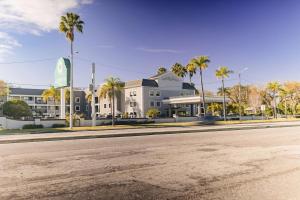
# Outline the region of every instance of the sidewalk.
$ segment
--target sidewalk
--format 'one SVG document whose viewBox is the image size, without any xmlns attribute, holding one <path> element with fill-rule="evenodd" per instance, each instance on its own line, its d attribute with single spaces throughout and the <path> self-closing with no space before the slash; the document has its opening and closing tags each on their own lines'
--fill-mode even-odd
<svg viewBox="0 0 300 200">
<path fill-rule="evenodd" d="M 68 140 L 83 139 L 102 138 L 119 137 L 142 136 L 150 135 L 173 134 L 187 133 L 208 132 L 226 131 L 235 130 L 260 129 L 269 128 L 291 127 L 300 126 L 300 122 L 277 122 L 275 123 L 265 123 L 245 124 L 223 125 L 196 126 L 183 127 L 153 128 L 129 129 L 116 130 L 96 131 L 65 132 L 53 133 L 34 134 L 20 135 L 12 135 L 0 136 L 0 144 L 17 143 L 34 142 L 49 141 Z"/>
</svg>

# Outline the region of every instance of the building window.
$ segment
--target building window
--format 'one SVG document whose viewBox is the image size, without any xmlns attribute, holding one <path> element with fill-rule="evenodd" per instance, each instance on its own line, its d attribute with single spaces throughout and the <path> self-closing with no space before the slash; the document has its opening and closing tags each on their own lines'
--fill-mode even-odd
<svg viewBox="0 0 300 200">
<path fill-rule="evenodd" d="M 154 91 L 151 90 L 149 93 L 150 96 L 154 96 Z"/>
<path fill-rule="evenodd" d="M 33 97 L 28 97 L 29 102 L 30 101 L 33 101 Z"/>
<path fill-rule="evenodd" d="M 76 112 L 80 111 L 80 106 L 78 105 L 75 106 L 75 111 L 78 111 Z"/>
<path fill-rule="evenodd" d="M 90 110 L 89 109 L 89 106 L 87 104 L 86 106 L 86 111 Z"/>
<path fill-rule="evenodd" d="M 59 110 L 59 106 L 55 106 L 55 110 L 58 111 Z"/>
<path fill-rule="evenodd" d="M 130 102 L 130 107 L 136 107 L 136 102 Z"/>
<path fill-rule="evenodd" d="M 95 103 L 97 104 L 99 101 L 98 97 L 95 97 Z"/>
<path fill-rule="evenodd" d="M 75 103 L 80 103 L 80 97 L 75 97 Z"/>
<path fill-rule="evenodd" d="M 104 108 L 106 108 L 106 104 L 104 104 Z"/>
<path fill-rule="evenodd" d="M 156 96 L 160 97 L 158 96 L 160 96 L 160 91 L 156 91 Z"/>
<path fill-rule="evenodd" d="M 150 107 L 154 107 L 155 106 L 154 101 L 151 101 L 150 103 Z"/>
<path fill-rule="evenodd" d="M 157 107 L 161 107 L 161 102 L 157 101 L 156 104 Z"/>
<path fill-rule="evenodd" d="M 109 105 L 109 108 L 111 108 L 111 104 L 107 104 Z"/>
</svg>

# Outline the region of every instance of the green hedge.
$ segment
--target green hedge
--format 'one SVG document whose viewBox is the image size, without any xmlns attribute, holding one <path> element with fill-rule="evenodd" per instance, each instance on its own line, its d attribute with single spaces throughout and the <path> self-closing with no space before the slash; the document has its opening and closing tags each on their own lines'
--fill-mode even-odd
<svg viewBox="0 0 300 200">
<path fill-rule="evenodd" d="M 33 129 L 44 128 L 44 126 L 40 124 L 41 125 L 31 124 L 27 124 L 23 126 L 23 129 Z"/>
<path fill-rule="evenodd" d="M 66 125 L 64 124 L 54 124 L 53 123 L 52 128 L 59 128 L 66 127 Z"/>
</svg>

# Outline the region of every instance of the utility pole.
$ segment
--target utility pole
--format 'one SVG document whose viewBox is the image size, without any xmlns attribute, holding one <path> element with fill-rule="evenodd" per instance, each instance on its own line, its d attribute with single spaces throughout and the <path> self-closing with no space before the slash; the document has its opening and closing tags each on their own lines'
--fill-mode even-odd
<svg viewBox="0 0 300 200">
<path fill-rule="evenodd" d="M 239 98 L 238 96 L 239 104 L 239 118 L 241 121 L 242 115 L 241 100 L 241 74 L 245 71 L 249 69 L 247 68 L 242 69 L 244 70 L 239 71 L 238 75 L 239 83 Z"/>
<path fill-rule="evenodd" d="M 92 111 L 91 118 L 92 116 L 92 126 L 96 126 L 96 119 L 95 104 L 95 63 L 92 63 L 92 82 L 91 86 L 92 84 L 91 89 L 92 99 L 91 103 Z"/>
</svg>

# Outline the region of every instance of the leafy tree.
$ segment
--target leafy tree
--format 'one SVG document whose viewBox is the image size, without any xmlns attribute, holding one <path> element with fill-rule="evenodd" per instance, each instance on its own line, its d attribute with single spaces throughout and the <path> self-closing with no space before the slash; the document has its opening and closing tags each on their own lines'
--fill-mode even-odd
<svg viewBox="0 0 300 200">
<path fill-rule="evenodd" d="M 100 96 L 104 96 L 111 95 L 112 103 L 111 105 L 112 109 L 112 125 L 114 125 L 115 111 L 115 98 L 117 93 L 121 91 L 124 86 L 123 82 L 121 82 L 119 78 L 110 77 L 106 79 L 105 78 L 105 83 L 102 87 L 100 91 Z"/>
<path fill-rule="evenodd" d="M 51 86 L 51 87 L 43 91 L 42 96 L 44 102 L 48 102 L 51 99 L 53 99 L 55 103 L 56 102 L 60 101 L 60 91 L 58 90 L 53 86 Z"/>
<path fill-rule="evenodd" d="M 31 117 L 32 115 L 31 109 L 30 108 L 27 103 L 21 100 L 12 100 L 5 102 L 3 105 L 3 114 L 6 116 L 11 117 L 15 119 L 19 119 L 23 117 Z"/>
<path fill-rule="evenodd" d="M 156 108 L 151 108 L 147 111 L 146 115 L 150 118 L 156 118 L 159 114 L 159 110 Z"/>
<path fill-rule="evenodd" d="M 222 80 L 222 84 L 223 100 L 223 110 L 224 120 L 226 120 L 226 104 L 225 100 L 226 96 L 225 94 L 225 90 L 224 81 L 226 77 L 227 79 L 232 72 L 233 74 L 233 71 L 228 69 L 228 67 L 222 66 L 220 68 L 216 70 L 215 75 L 217 78 Z"/>
<path fill-rule="evenodd" d="M 66 13 L 66 15 L 65 16 L 61 16 L 61 19 L 59 25 L 59 31 L 65 33 L 65 37 L 70 41 L 71 61 L 71 67 L 70 72 L 71 70 L 70 81 L 70 97 L 71 95 L 70 102 L 70 119 L 71 123 L 70 124 L 70 128 L 72 128 L 73 122 L 72 124 L 73 117 L 72 119 L 73 111 L 73 106 L 74 102 L 73 97 L 73 49 L 74 35 L 74 31 L 76 30 L 81 33 L 83 32 L 83 27 L 84 23 L 80 18 L 80 16 L 74 13 Z"/>
<path fill-rule="evenodd" d="M 273 114 L 274 118 L 277 118 L 277 107 L 276 96 L 280 90 L 281 86 L 280 83 L 276 82 L 269 82 L 267 85 L 267 90 L 270 94 L 272 96 L 273 104 L 273 110 L 274 110 Z"/>
<path fill-rule="evenodd" d="M 222 110 L 222 105 L 219 103 L 212 103 L 208 105 L 207 110 L 209 112 L 214 116 L 219 116 L 221 114 Z"/>
<path fill-rule="evenodd" d="M 203 72 L 208 66 L 208 64 L 210 61 L 208 56 L 199 56 L 195 58 L 190 61 L 190 63 L 198 67 L 199 69 L 200 75 L 201 91 L 202 95 L 202 99 L 204 110 L 204 117 L 206 114 L 206 109 L 205 104 L 206 106 L 205 98 L 205 94 L 203 80 Z M 200 104 L 201 106 L 201 102 L 200 100 Z"/>
<path fill-rule="evenodd" d="M 172 67 L 171 70 L 175 75 L 181 78 L 184 78 L 186 75 L 186 68 L 184 67 L 179 63 L 175 63 Z"/>
<path fill-rule="evenodd" d="M 0 80 L 0 97 L 5 96 L 7 95 L 8 91 L 8 87 L 6 83 L 4 81 Z"/>
<path fill-rule="evenodd" d="M 163 67 L 159 67 L 157 71 L 158 76 L 159 75 L 163 74 L 167 72 L 167 69 Z"/>
</svg>

